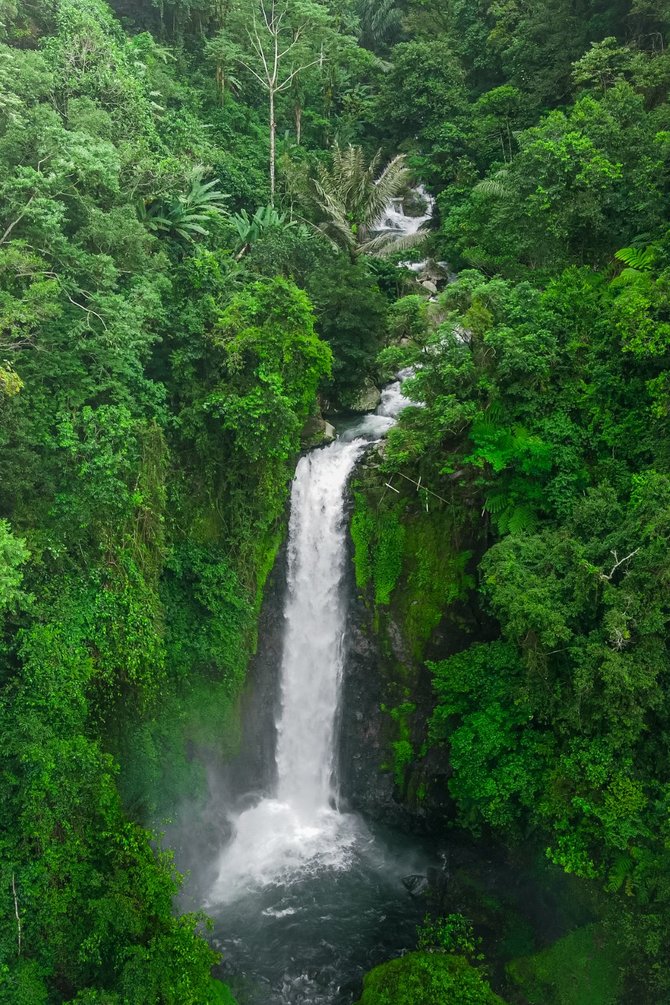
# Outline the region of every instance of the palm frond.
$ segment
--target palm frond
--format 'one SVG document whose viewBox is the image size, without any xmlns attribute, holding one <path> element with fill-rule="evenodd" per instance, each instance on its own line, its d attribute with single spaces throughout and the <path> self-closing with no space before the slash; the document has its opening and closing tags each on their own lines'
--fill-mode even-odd
<svg viewBox="0 0 670 1005">
<path fill-rule="evenodd" d="M 364 241 L 359 246 L 359 253 L 364 254 L 384 256 L 416 247 L 425 241 L 429 232 L 421 229 L 411 234 L 401 234 L 391 231 L 386 231 Z"/>
<path fill-rule="evenodd" d="M 503 196 L 507 193 L 508 189 L 506 185 L 507 175 L 507 171 L 504 168 L 491 177 L 484 179 L 474 186 L 473 191 L 489 196 L 499 198 Z"/>
<path fill-rule="evenodd" d="M 398 249 L 416 246 L 426 235 L 422 232 L 408 236 L 387 232 L 382 235 L 368 236 L 393 198 L 397 198 L 408 183 L 409 174 L 404 155 L 398 155 L 382 168 L 382 153 L 379 149 L 368 162 L 361 147 L 350 144 L 342 148 L 336 142 L 332 149 L 331 166 L 318 165 L 308 184 L 306 199 L 319 219 L 317 226 L 335 245 L 352 253 L 383 254 L 393 246 Z"/>
</svg>

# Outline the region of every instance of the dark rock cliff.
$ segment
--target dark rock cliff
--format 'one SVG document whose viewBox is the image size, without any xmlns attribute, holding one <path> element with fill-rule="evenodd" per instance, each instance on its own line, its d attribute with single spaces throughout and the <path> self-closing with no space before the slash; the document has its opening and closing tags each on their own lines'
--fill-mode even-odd
<svg viewBox="0 0 670 1005">
<path fill-rule="evenodd" d="M 347 645 L 341 701 L 339 732 L 339 779 L 342 804 L 390 826 L 426 833 L 438 831 L 454 818 L 454 807 L 447 787 L 451 771 L 446 749 L 431 747 L 428 741 L 428 720 L 433 709 L 432 678 L 425 661 L 443 659 L 469 646 L 474 640 L 486 638 L 491 627 L 468 599 L 451 602 L 419 656 L 412 650 L 403 621 L 403 602 L 380 607 L 357 588 L 353 568 L 353 546 L 350 542 L 350 559 L 346 582 L 348 596 Z M 403 594 L 403 580 L 398 583 L 398 594 Z"/>
</svg>

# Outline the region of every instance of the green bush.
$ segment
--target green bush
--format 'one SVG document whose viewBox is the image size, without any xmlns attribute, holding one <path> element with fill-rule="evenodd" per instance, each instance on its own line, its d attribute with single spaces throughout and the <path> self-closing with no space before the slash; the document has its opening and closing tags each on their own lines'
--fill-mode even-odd
<svg viewBox="0 0 670 1005">
<path fill-rule="evenodd" d="M 462 957 L 440 953 L 414 952 L 381 965 L 365 976 L 363 994 L 357 1005 L 505 1005 L 491 989 L 479 971 Z"/>
</svg>

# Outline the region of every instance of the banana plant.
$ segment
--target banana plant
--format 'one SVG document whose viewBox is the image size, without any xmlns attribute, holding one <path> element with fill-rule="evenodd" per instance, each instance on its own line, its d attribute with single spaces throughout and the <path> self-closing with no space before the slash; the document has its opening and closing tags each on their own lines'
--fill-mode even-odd
<svg viewBox="0 0 670 1005">
<path fill-rule="evenodd" d="M 219 182 L 218 178 L 205 182 L 205 167 L 197 164 L 189 173 L 187 177 L 189 185 L 187 192 L 170 200 L 155 199 L 142 202 L 138 208 L 138 215 L 149 231 L 187 240 L 194 240 L 199 236 L 205 237 L 209 235 L 208 224 L 217 216 L 227 215 L 225 203 L 228 198 L 218 187 Z"/>
<path fill-rule="evenodd" d="M 306 238 L 310 236 L 310 232 L 305 226 L 299 226 L 295 220 L 290 220 L 286 213 L 279 212 L 271 205 L 266 205 L 258 208 L 251 218 L 245 209 L 238 213 L 232 215 L 231 220 L 237 232 L 239 239 L 236 248 L 236 259 L 241 259 L 261 237 L 273 230 L 280 231 L 296 228 Z"/>
</svg>

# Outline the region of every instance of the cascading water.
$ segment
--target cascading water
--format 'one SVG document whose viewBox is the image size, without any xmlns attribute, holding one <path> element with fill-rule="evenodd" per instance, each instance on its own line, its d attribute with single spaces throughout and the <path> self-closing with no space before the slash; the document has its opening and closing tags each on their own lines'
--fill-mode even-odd
<svg viewBox="0 0 670 1005">
<path fill-rule="evenodd" d="M 348 851 L 355 838 L 355 818 L 337 812 L 333 779 L 334 727 L 342 665 L 344 612 L 340 586 L 345 554 L 344 497 L 347 480 L 367 440 L 337 441 L 300 459 L 292 489 L 288 558 L 288 591 L 285 609 L 284 645 L 281 672 L 281 711 L 277 725 L 276 790 L 274 797 L 263 800 L 237 817 L 233 842 L 223 853 L 218 881 L 211 899 L 231 900 L 250 887 L 285 881 L 298 870 L 347 867 Z"/>
<path fill-rule="evenodd" d="M 444 864 L 435 846 L 363 822 L 356 814 L 339 812 L 335 774 L 338 701 L 345 654 L 346 606 L 343 585 L 346 550 L 345 504 L 347 480 L 366 446 L 384 436 L 408 402 L 401 384 L 414 370 L 408 369 L 384 389 L 378 411 L 342 425 L 338 440 L 300 459 L 292 490 L 281 681 L 274 792 L 232 818 L 233 836 L 218 860 L 218 875 L 205 906 L 214 923 L 212 942 L 224 955 L 219 975 L 230 984 L 239 1005 L 350 1005 L 359 998 L 362 973 L 412 947 L 427 904 L 419 897 L 410 897 L 401 879 Z M 433 210 L 429 199 L 427 217 L 406 217 L 401 203 L 389 207 L 384 226 L 414 234 Z M 480 882 L 489 883 L 491 868 L 486 858 Z M 472 850 L 468 845 L 464 861 L 472 867 Z M 427 263 L 406 264 L 419 273 Z M 462 910 L 461 891 L 452 909 Z"/>
<path fill-rule="evenodd" d="M 206 908 L 221 922 L 222 946 L 236 973 L 251 975 L 253 988 L 246 987 L 240 1000 L 255 1003 L 327 1003 L 353 1000 L 339 989 L 342 973 L 357 973 L 380 958 L 378 931 L 381 917 L 390 928 L 389 952 L 397 951 L 411 939 L 417 919 L 407 907 L 400 876 L 417 869 L 413 857 L 402 864 L 356 815 L 338 810 L 335 765 L 337 706 L 343 667 L 346 605 L 342 587 L 346 554 L 345 496 L 348 479 L 356 463 L 369 444 L 383 437 L 407 402 L 400 384 L 409 371 L 384 390 L 378 411 L 347 425 L 337 440 L 300 458 L 292 488 L 288 551 L 288 588 L 284 611 L 284 640 L 281 673 L 281 706 L 277 724 L 276 785 L 272 796 L 243 811 L 233 820 L 234 836 L 221 855 L 218 875 Z"/>
<path fill-rule="evenodd" d="M 240 814 L 234 822 L 234 841 L 223 851 L 218 880 L 211 895 L 212 902 L 233 900 L 250 887 L 286 881 L 298 870 L 347 868 L 351 851 L 366 830 L 358 817 L 338 812 L 334 777 L 335 723 L 341 677 L 346 613 L 341 588 L 346 550 L 344 508 L 346 486 L 355 463 L 367 446 L 385 433 L 409 401 L 402 395 L 401 380 L 412 371 L 404 371 L 398 380 L 385 389 L 377 413 L 362 417 L 329 446 L 312 451 L 299 461 L 292 489 L 288 552 L 288 592 L 284 611 L 285 623 L 281 678 L 281 712 L 277 724 L 276 793 Z"/>
<path fill-rule="evenodd" d="M 418 186 L 413 191 L 424 202 L 426 207 L 424 213 L 418 216 L 407 215 L 404 211 L 403 199 L 399 198 L 391 200 L 374 229 L 380 232 L 389 231 L 396 232 L 400 235 L 414 235 L 432 219 L 435 203 L 434 199 L 423 186 Z"/>
<path fill-rule="evenodd" d="M 289 534 L 289 590 L 282 675 L 282 713 L 278 728 L 277 763 L 277 798 L 300 808 L 311 817 L 327 808 L 334 800 L 332 780 L 334 711 L 336 707 L 341 673 L 344 614 L 340 586 L 344 557 L 343 501 L 346 482 L 364 443 L 356 439 L 350 442 L 335 442 L 329 448 L 312 452 L 299 462 L 292 495 Z"/>
</svg>

